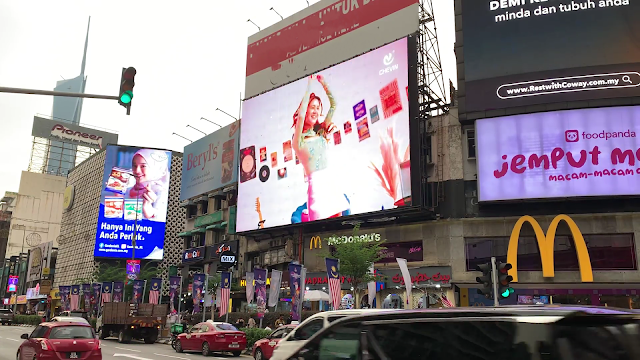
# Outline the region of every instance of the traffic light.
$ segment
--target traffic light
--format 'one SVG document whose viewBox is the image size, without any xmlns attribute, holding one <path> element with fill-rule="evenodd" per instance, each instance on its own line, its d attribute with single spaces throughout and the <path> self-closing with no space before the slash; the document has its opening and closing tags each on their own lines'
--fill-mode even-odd
<svg viewBox="0 0 640 360">
<path fill-rule="evenodd" d="M 508 271 L 512 268 L 511 264 L 498 261 L 496 266 L 498 273 L 498 293 L 501 298 L 507 298 L 514 293 L 514 288 L 510 287 L 510 283 L 513 279 L 512 275 L 508 275 Z"/>
<path fill-rule="evenodd" d="M 477 265 L 476 270 L 481 271 L 483 275 L 479 277 L 476 277 L 476 281 L 480 284 L 482 284 L 482 288 L 477 291 L 478 294 L 483 295 L 488 299 L 493 299 L 493 285 L 492 270 L 492 266 L 491 262 L 483 264 Z"/>
<path fill-rule="evenodd" d="M 135 81 L 134 79 L 137 72 L 135 68 L 130 67 L 128 68 L 123 68 L 120 85 L 119 98 L 119 104 L 127 108 L 127 116 L 130 111 L 131 102 L 133 97 L 133 89 L 135 85 Z"/>
</svg>

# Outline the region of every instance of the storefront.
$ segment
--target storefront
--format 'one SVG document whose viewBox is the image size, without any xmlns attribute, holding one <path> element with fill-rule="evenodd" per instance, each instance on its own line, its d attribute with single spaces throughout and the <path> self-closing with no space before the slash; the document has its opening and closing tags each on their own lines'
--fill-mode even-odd
<svg viewBox="0 0 640 360">
<path fill-rule="evenodd" d="M 288 271 L 283 271 L 277 306 L 271 310 L 287 312 L 291 310 L 291 295 L 289 287 L 290 276 Z M 250 305 L 247 303 L 246 290 L 246 278 L 244 277 L 239 280 L 239 284 L 241 291 L 231 295 L 238 305 L 233 307 L 234 311 L 247 312 L 254 312 L 257 310 L 255 298 L 255 290 L 254 293 L 254 298 Z M 267 275 L 266 288 L 267 286 L 267 294 L 270 294 L 271 282 L 271 277 L 272 273 L 269 271 Z M 255 285 L 255 279 L 254 281 L 254 287 Z"/>
</svg>

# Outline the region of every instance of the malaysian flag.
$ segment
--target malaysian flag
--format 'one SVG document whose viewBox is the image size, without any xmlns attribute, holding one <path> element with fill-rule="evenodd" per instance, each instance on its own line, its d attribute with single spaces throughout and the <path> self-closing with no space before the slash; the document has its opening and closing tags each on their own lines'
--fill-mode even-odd
<svg viewBox="0 0 640 360">
<path fill-rule="evenodd" d="M 325 258 L 326 263 L 327 273 L 331 301 L 334 310 L 337 310 L 339 307 L 341 299 L 341 284 L 339 271 L 338 266 L 338 259 Z"/>
<path fill-rule="evenodd" d="M 111 282 L 104 282 L 102 286 L 102 291 L 101 300 L 103 304 L 109 302 L 111 302 L 111 298 L 113 283 Z"/>
<path fill-rule="evenodd" d="M 152 304 L 159 304 L 161 288 L 162 284 L 162 279 L 156 278 L 152 278 L 151 280 L 151 284 L 149 294 L 149 303 Z"/>
<path fill-rule="evenodd" d="M 231 272 L 221 272 L 221 286 L 220 291 L 219 308 L 220 318 L 227 313 L 229 305 L 230 294 L 231 278 Z"/>
<path fill-rule="evenodd" d="M 454 307 L 454 304 L 449 300 L 445 294 L 442 294 L 441 296 L 441 300 L 443 307 Z"/>
<path fill-rule="evenodd" d="M 79 309 L 80 291 L 80 285 L 72 285 L 71 288 L 70 301 L 70 309 L 71 311 L 75 311 Z"/>
</svg>

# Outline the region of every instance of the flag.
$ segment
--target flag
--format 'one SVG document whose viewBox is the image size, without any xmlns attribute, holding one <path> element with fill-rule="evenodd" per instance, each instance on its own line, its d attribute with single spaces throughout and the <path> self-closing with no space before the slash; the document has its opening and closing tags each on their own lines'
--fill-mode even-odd
<svg viewBox="0 0 640 360">
<path fill-rule="evenodd" d="M 71 311 L 75 311 L 79 309 L 80 291 L 80 285 L 73 285 L 71 286 L 70 305 L 70 309 Z"/>
<path fill-rule="evenodd" d="M 172 314 L 176 313 L 176 299 L 179 299 L 181 293 L 181 289 L 182 279 L 180 276 L 171 276 L 169 279 L 170 287 L 169 291 L 170 303 L 170 313 Z"/>
<path fill-rule="evenodd" d="M 221 275 L 220 298 L 219 305 L 219 309 L 220 317 L 227 314 L 229 305 L 230 294 L 231 278 L 231 272 L 222 272 Z"/>
<path fill-rule="evenodd" d="M 371 280 L 367 285 L 368 291 L 368 303 L 370 307 L 373 307 L 373 303 L 375 299 L 376 291 L 376 285 L 375 278 L 372 282 Z M 372 264 L 370 268 L 370 272 L 372 276 L 375 276 L 375 270 L 373 264 Z"/>
<path fill-rule="evenodd" d="M 124 282 L 113 282 L 113 288 L 112 301 L 115 302 L 123 302 L 124 296 Z"/>
<path fill-rule="evenodd" d="M 444 307 L 453 307 L 455 306 L 447 297 L 444 293 L 441 296 L 441 300 Z"/>
<path fill-rule="evenodd" d="M 301 265 L 297 264 L 289 263 L 290 282 L 291 302 L 291 321 L 300 321 L 299 313 L 298 309 L 302 307 L 300 301 L 300 297 L 301 291 L 300 287 Z"/>
<path fill-rule="evenodd" d="M 254 268 L 255 291 L 256 295 L 257 314 L 259 319 L 263 317 L 266 309 L 266 291 L 267 269 L 262 269 Z"/>
<path fill-rule="evenodd" d="M 206 274 L 193 274 L 193 294 L 192 296 L 194 305 L 193 312 L 194 313 L 200 312 L 201 303 L 203 299 L 204 293 L 204 284 L 206 280 Z"/>
<path fill-rule="evenodd" d="M 254 298 L 254 276 L 253 272 L 247 272 L 246 275 L 246 292 L 247 304 L 251 304 Z"/>
<path fill-rule="evenodd" d="M 90 311 L 91 297 L 91 284 L 82 284 L 81 288 L 84 300 L 84 305 L 83 310 L 88 312 Z"/>
<path fill-rule="evenodd" d="M 162 286 L 162 279 L 158 278 L 152 278 L 151 281 L 150 289 L 149 294 L 149 303 L 152 304 L 159 304 L 160 294 Z"/>
<path fill-rule="evenodd" d="M 407 266 L 407 262 L 406 259 L 400 258 L 396 258 L 397 261 L 402 274 L 403 274 L 403 278 L 406 291 L 406 303 L 410 305 L 409 301 L 411 298 L 412 283 L 410 274 Z"/>
<path fill-rule="evenodd" d="M 335 311 L 339 308 L 341 300 L 341 284 L 339 270 L 338 261 L 337 259 L 325 258 L 327 273 L 331 303 Z"/>
<path fill-rule="evenodd" d="M 270 288 L 269 293 L 268 306 L 271 307 L 276 306 L 279 298 L 281 284 L 282 276 L 282 271 L 276 270 L 272 270 Z"/>
<path fill-rule="evenodd" d="M 111 302 L 111 296 L 113 284 L 112 282 L 104 282 L 102 285 L 102 293 L 101 300 L 103 304 L 108 303 L 106 302 Z"/>
<path fill-rule="evenodd" d="M 145 280 L 133 280 L 133 282 L 132 303 L 138 304 L 142 303 L 145 284 Z"/>
</svg>

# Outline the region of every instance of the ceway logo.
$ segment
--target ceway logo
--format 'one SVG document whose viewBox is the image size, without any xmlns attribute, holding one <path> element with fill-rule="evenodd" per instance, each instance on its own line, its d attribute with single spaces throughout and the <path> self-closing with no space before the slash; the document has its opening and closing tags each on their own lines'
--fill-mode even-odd
<svg viewBox="0 0 640 360">
<path fill-rule="evenodd" d="M 626 131 L 610 132 L 604 131 L 592 133 L 583 131 L 581 134 L 578 130 L 566 130 L 565 133 L 565 142 L 577 142 L 581 139 L 585 140 L 600 139 L 608 140 L 612 139 L 625 138 L 635 138 L 636 136 L 635 131 L 627 130 Z"/>
<path fill-rule="evenodd" d="M 65 140 L 73 141 L 96 146 L 99 148 L 102 148 L 102 137 L 96 135 L 78 131 L 71 130 L 60 124 L 53 125 L 51 132 L 51 136 L 59 138 Z"/>
<path fill-rule="evenodd" d="M 383 75 L 394 71 L 399 69 L 399 65 L 397 64 L 393 64 L 394 60 L 395 60 L 393 52 L 389 53 L 389 54 L 385 55 L 383 59 L 383 63 L 386 67 L 382 69 L 379 71 L 379 75 Z"/>
</svg>

